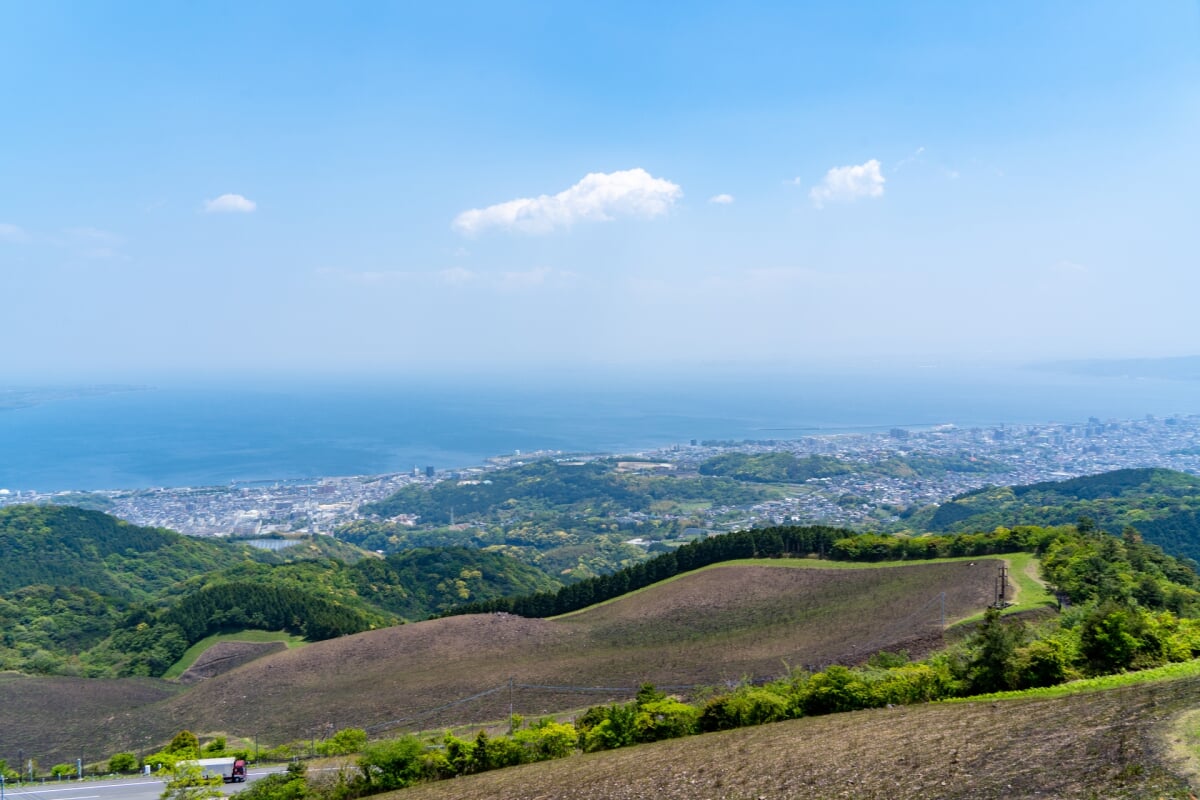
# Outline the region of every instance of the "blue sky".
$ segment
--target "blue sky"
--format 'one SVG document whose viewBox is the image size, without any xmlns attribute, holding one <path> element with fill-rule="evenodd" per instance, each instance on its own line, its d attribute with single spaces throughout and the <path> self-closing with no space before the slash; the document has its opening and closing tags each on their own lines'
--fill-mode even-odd
<svg viewBox="0 0 1200 800">
<path fill-rule="evenodd" d="M 253 371 L 398 374 L 449 368 L 526 371 L 565 364 L 623 367 L 1021 361 L 1042 358 L 1161 356 L 1200 353 L 1198 239 L 1200 235 L 1200 6 L 1163 2 L 709 3 L 112 3 L 0 2 L 0 337 L 8 375 L 60 378 Z"/>
</svg>

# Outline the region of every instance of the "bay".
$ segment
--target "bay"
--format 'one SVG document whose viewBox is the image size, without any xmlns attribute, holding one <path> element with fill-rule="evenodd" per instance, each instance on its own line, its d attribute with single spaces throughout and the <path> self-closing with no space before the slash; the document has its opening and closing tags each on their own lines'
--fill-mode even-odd
<svg viewBox="0 0 1200 800">
<path fill-rule="evenodd" d="M 859 432 L 949 424 L 964 426 L 1053 422 L 1084 423 L 1089 417 L 1128 419 L 1144 415 L 1200 414 L 1200 382 L 1083 375 L 1009 368 L 818 371 L 605 372 L 592 375 L 458 378 L 453 380 L 348 380 L 313 383 L 295 379 L 249 386 L 245 381 L 211 381 L 202 385 L 168 384 L 137 391 L 89 394 L 0 411 L 0 489 L 49 491 L 221 485 L 229 482 L 391 473 L 419 467 L 458 468 L 476 464 L 491 456 L 541 450 L 626 453 L 701 440 L 792 439 L 815 434 Z"/>
</svg>

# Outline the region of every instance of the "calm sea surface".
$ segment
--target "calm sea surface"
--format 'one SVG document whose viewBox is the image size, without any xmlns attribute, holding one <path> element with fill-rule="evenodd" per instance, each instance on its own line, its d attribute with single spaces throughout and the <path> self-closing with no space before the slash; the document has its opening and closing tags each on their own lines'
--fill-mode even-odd
<svg viewBox="0 0 1200 800">
<path fill-rule="evenodd" d="M 396 472 L 427 464 L 446 469 L 478 464 L 487 456 L 542 449 L 595 452 L 628 452 L 702 439 L 790 439 L 806 435 L 952 423 L 971 426 L 1004 423 L 1083 422 L 1089 417 L 1114 418 L 1200 413 L 1200 382 L 1086 377 L 1018 370 L 947 374 L 934 370 L 913 370 L 903 373 L 867 375 L 738 375 L 670 380 L 650 376 L 593 378 L 565 388 L 551 377 L 522 384 L 479 383 L 310 386 L 295 384 L 253 388 L 242 385 L 194 387 L 174 386 L 53 401 L 31 407 L 0 411 L 0 488 L 48 491 L 211 485 L 237 481 Z"/>
</svg>

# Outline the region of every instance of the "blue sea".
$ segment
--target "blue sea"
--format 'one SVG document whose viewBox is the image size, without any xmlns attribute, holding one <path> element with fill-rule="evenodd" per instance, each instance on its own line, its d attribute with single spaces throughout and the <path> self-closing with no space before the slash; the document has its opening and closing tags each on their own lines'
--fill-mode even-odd
<svg viewBox="0 0 1200 800">
<path fill-rule="evenodd" d="M 0 410 L 0 488 L 45 491 L 219 485 L 231 482 L 389 473 L 430 465 L 440 469 L 471 466 L 490 456 L 540 450 L 624 453 L 706 439 L 793 439 L 812 434 L 884 430 L 896 426 L 921 427 L 947 423 L 969 426 L 1118 419 L 1200 413 L 1200 382 L 1087 376 L 1019 369 L 940 370 L 931 368 L 867 372 L 771 371 L 688 374 L 610 373 L 564 379 L 549 373 L 523 379 L 304 382 L 297 380 L 250 386 L 243 381 L 156 385 L 140 390 L 52 399 L 29 407 Z"/>
</svg>

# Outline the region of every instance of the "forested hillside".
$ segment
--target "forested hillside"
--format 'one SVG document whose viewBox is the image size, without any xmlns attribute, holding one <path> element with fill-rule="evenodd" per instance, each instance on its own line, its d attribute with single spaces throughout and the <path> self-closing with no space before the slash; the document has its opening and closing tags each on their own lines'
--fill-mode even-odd
<svg viewBox="0 0 1200 800">
<path fill-rule="evenodd" d="M 0 571 L 0 594 L 33 585 L 80 587 L 123 601 L 147 599 L 166 588 L 199 573 L 217 570 L 241 561 L 272 559 L 272 555 L 241 545 L 232 545 L 220 539 L 197 539 L 163 529 L 139 527 L 97 511 L 60 506 L 13 506 L 0 509 L 0 545 L 5 556 L 4 569 Z"/>
<path fill-rule="evenodd" d="M 0 573 L 0 668 L 43 674 L 111 675 L 161 675 L 190 645 L 210 634 L 244 629 L 283 630 L 315 641 L 430 616 L 463 602 L 556 589 L 560 584 L 541 571 L 500 553 L 468 549 L 414 551 L 382 559 L 337 542 L 313 541 L 272 553 L 221 540 L 187 537 L 165 530 L 133 526 L 99 512 L 56 506 L 15 506 L 0 511 L 0 545 L 11 567 Z M 354 557 L 354 563 L 323 557 L 329 551 Z"/>
<path fill-rule="evenodd" d="M 395 553 L 422 547 L 466 546 L 479 548 L 496 547 L 563 580 L 575 580 L 607 573 L 645 559 L 646 550 L 627 541 L 635 537 L 680 541 L 692 527 L 704 524 L 694 513 L 699 508 L 744 505 L 776 496 L 774 489 L 744 484 L 729 478 L 648 474 L 639 470 L 621 471 L 615 461 L 599 460 L 582 463 L 543 460 L 512 468 L 441 481 L 431 487 L 411 484 L 383 501 L 363 507 L 363 511 L 378 518 L 357 521 L 335 531 L 339 538 L 367 549 Z"/>
<path fill-rule="evenodd" d="M 1146 540 L 1175 555 L 1200 560 L 1200 478 L 1166 469 L 1128 469 L 1056 482 L 1047 482 L 1015 487 L 991 487 L 961 495 L 937 506 L 919 510 L 907 519 L 908 526 L 919 531 L 956 532 L 990 530 L 998 526 L 1069 524 L 1086 517 L 1105 532 L 1119 535 L 1126 526 L 1134 526 Z"/>
<path fill-rule="evenodd" d="M 787 452 L 754 453 L 730 452 L 712 458 L 700 465 L 699 472 L 703 475 L 719 476 L 744 481 L 762 483 L 794 483 L 852 473 L 860 473 L 867 476 L 900 477 L 934 476 L 949 472 L 982 473 L 1002 471 L 1001 465 L 986 459 L 960 455 L 941 456 L 922 453 L 893 454 L 870 464 L 845 461 L 831 456 L 815 455 L 799 458 Z"/>
</svg>

